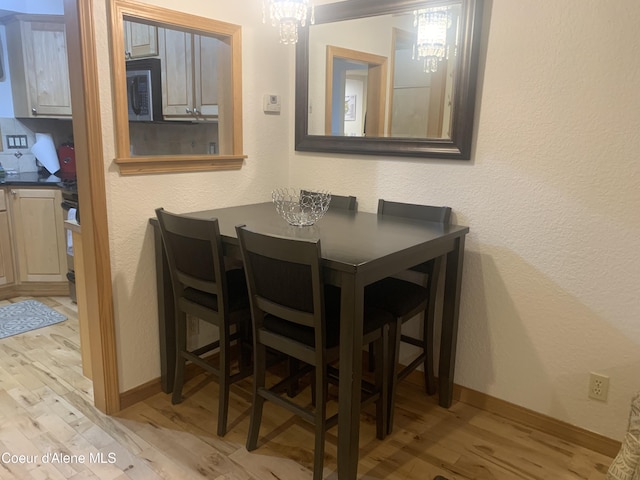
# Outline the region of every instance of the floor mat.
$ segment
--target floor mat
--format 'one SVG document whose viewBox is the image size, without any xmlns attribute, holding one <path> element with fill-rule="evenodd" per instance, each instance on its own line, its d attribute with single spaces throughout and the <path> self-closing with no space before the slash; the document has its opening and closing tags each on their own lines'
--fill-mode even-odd
<svg viewBox="0 0 640 480">
<path fill-rule="evenodd" d="M 0 339 L 4 338 L 51 325 L 64 321 L 68 317 L 35 300 L 27 300 L 0 307 Z"/>
</svg>

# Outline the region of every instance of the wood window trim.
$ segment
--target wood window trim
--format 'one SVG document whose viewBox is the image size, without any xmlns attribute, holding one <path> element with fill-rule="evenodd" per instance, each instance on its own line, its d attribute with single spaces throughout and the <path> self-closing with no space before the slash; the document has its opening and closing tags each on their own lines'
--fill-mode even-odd
<svg viewBox="0 0 640 480">
<path fill-rule="evenodd" d="M 246 156 L 245 155 L 191 156 L 182 155 L 182 156 L 166 156 L 161 157 L 147 156 L 139 156 L 127 158 L 117 158 L 115 161 L 119 167 L 121 175 L 134 175 L 148 173 L 164 173 L 195 172 L 225 170 L 236 170 L 240 169 Z"/>
<path fill-rule="evenodd" d="M 110 9 L 111 49 L 115 120 L 117 128 L 116 133 L 116 156 L 114 160 L 122 175 L 228 170 L 236 170 L 241 168 L 247 156 L 243 154 L 242 105 L 242 46 L 240 26 L 203 17 L 127 0 L 111 0 Z M 126 64 L 119 52 L 124 52 L 124 19 L 136 19 L 169 26 L 193 33 L 202 33 L 229 36 L 231 48 L 231 80 L 229 100 L 232 106 L 231 137 L 232 153 L 223 155 L 180 155 L 158 156 L 131 156 L 127 106 L 126 79 Z"/>
</svg>

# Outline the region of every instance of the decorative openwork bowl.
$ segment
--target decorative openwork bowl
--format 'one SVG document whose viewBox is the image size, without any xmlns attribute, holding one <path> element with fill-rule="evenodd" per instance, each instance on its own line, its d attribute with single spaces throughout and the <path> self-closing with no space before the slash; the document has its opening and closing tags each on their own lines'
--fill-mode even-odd
<svg viewBox="0 0 640 480">
<path fill-rule="evenodd" d="M 331 198 L 330 193 L 323 191 L 315 192 L 294 188 L 277 188 L 272 193 L 272 197 L 276 210 L 290 225 L 297 226 L 308 226 L 312 225 L 320 219 L 328 209 Z"/>
</svg>

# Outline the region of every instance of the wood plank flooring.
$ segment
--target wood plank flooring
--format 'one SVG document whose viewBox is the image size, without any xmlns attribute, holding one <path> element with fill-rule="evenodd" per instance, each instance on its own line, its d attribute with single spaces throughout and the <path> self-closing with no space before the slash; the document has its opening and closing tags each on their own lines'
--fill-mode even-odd
<svg viewBox="0 0 640 480">
<path fill-rule="evenodd" d="M 169 395 L 158 394 L 109 418 L 92 407 L 92 383 L 82 376 L 76 307 L 66 298 L 53 297 L 37 299 L 68 316 L 68 321 L 0 341 L 0 479 L 74 479 L 144 480 L 165 479 L 257 480 L 310 480 L 313 457 L 313 430 L 309 425 L 268 402 L 265 407 L 258 449 L 250 453 L 244 448 L 249 420 L 251 379 L 231 388 L 229 432 L 223 439 L 216 436 L 217 383 L 203 374 L 186 384 L 184 403 L 172 406 Z M 611 458 L 566 442 L 545 433 L 458 402 L 448 410 L 438 407 L 435 398 L 425 396 L 420 385 L 404 382 L 399 388 L 395 432 L 382 442 L 375 438 L 374 408 L 362 414 L 359 472 L 360 479 L 423 480 L 442 475 L 450 480 L 568 479 L 604 480 Z M 325 460 L 325 478 L 335 480 L 337 432 L 335 428 L 328 432 Z M 15 298 L 0 305 L 25 299 Z"/>
</svg>

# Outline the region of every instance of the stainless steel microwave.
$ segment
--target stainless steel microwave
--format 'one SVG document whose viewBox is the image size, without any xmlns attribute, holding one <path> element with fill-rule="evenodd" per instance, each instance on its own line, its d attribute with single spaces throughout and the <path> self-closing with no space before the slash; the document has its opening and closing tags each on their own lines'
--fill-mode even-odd
<svg viewBox="0 0 640 480">
<path fill-rule="evenodd" d="M 161 79 L 161 66 L 160 59 L 153 58 L 127 61 L 126 66 L 128 109 L 128 117 L 129 121 L 163 121 L 162 106 Z"/>
</svg>

